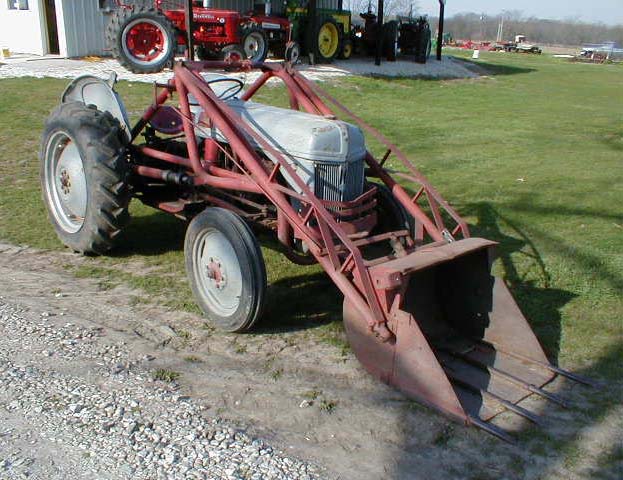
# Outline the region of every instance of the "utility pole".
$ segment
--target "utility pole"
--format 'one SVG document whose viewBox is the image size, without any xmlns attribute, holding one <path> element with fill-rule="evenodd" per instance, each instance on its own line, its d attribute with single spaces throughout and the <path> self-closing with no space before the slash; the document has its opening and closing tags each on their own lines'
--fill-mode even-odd
<svg viewBox="0 0 623 480">
<path fill-rule="evenodd" d="M 501 43 L 503 40 L 504 34 L 503 36 L 504 26 L 504 17 L 502 17 L 500 21 L 498 26 L 498 30 L 497 35 L 496 42 Z"/>
<path fill-rule="evenodd" d="M 486 18 L 486 14 L 484 13 L 482 13 L 480 17 L 481 26 L 480 24 L 481 30 L 480 34 L 481 40 L 482 43 L 485 39 L 485 32 Z"/>
<path fill-rule="evenodd" d="M 193 37 L 194 29 L 193 4 L 193 0 L 187 0 L 185 5 L 186 15 L 186 20 L 185 24 L 187 33 L 187 50 L 186 55 L 188 60 L 193 61 L 194 59 L 194 35 Z"/>
<path fill-rule="evenodd" d="M 377 25 L 376 46 L 375 65 L 381 65 L 381 59 L 383 43 L 383 31 L 384 9 L 384 0 L 378 0 L 377 13 Z"/>
<path fill-rule="evenodd" d="M 444 24 L 445 6 L 446 0 L 439 0 L 440 10 L 439 14 L 438 29 L 437 49 L 436 56 L 437 60 L 440 61 L 442 60 L 442 50 L 444 34 Z"/>
</svg>

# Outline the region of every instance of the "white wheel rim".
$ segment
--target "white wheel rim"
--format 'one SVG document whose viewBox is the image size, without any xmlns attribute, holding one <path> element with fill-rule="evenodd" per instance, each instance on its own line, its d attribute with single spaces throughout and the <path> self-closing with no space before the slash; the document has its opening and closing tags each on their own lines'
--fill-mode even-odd
<svg viewBox="0 0 623 480">
<path fill-rule="evenodd" d="M 300 50 L 297 44 L 296 46 L 292 46 L 288 54 L 287 53 L 285 57 L 290 57 L 285 59 L 288 60 L 293 64 L 297 62 L 299 58 L 300 54 Z"/>
<path fill-rule="evenodd" d="M 124 29 L 122 33 L 121 45 L 124 52 L 127 57 L 132 58 L 134 62 L 145 66 L 149 66 L 160 63 L 169 50 L 170 46 L 169 37 L 167 33 L 158 22 L 148 19 L 139 18 L 129 23 Z M 164 41 L 161 53 L 151 60 L 147 60 L 143 59 L 134 52 L 130 51 L 127 40 L 128 35 L 133 27 L 142 23 L 147 23 L 157 28 L 160 32 Z"/>
<path fill-rule="evenodd" d="M 46 146 L 44 161 L 44 179 L 45 193 L 57 224 L 68 233 L 75 233 L 82 228 L 87 208 L 87 184 L 83 161 L 75 141 L 66 132 L 60 131 L 53 134 Z"/>
<path fill-rule="evenodd" d="M 223 233 L 211 228 L 201 233 L 195 244 L 193 251 L 193 257 L 195 277 L 202 291 L 202 296 L 211 311 L 222 317 L 228 317 L 234 314 L 239 306 L 242 293 L 242 273 L 239 261 L 232 245 Z M 214 267 L 218 269 L 219 275 L 214 274 Z"/>
<path fill-rule="evenodd" d="M 264 47 L 264 38 L 260 34 L 256 32 L 252 32 L 246 36 L 244 41 L 243 48 L 247 58 L 254 60 L 261 57 L 263 53 Z"/>
</svg>

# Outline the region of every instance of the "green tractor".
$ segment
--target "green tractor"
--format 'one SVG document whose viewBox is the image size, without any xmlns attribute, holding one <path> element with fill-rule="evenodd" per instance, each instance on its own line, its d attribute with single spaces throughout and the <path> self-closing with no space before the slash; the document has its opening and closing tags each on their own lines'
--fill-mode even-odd
<svg viewBox="0 0 623 480">
<path fill-rule="evenodd" d="M 302 45 L 303 53 L 309 56 L 311 63 L 329 63 L 335 58 L 347 59 L 351 57 L 353 52 L 353 42 L 351 36 L 351 12 L 346 10 L 317 8 L 315 0 L 290 0 L 286 8 L 286 15 L 292 24 L 292 39 Z"/>
</svg>

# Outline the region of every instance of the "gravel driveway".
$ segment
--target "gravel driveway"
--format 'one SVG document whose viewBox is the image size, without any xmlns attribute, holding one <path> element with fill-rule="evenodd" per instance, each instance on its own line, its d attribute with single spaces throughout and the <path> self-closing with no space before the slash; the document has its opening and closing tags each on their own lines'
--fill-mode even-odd
<svg viewBox="0 0 623 480">
<path fill-rule="evenodd" d="M 318 468 L 279 453 L 261 439 L 251 437 L 242 430 L 209 415 L 189 397 L 181 394 L 176 384 L 153 380 L 147 369 L 154 358 L 131 349 L 118 335 L 65 311 L 53 313 L 24 306 L 0 296 L 0 479 L 26 478 L 43 479 L 179 479 L 311 479 L 320 478 Z M 7 278 L 18 284 L 23 278 Z"/>
<path fill-rule="evenodd" d="M 310 79 L 319 81 L 353 75 L 364 75 L 394 77 L 433 78 L 445 79 L 466 78 L 474 78 L 479 75 L 468 68 L 467 63 L 445 55 L 440 62 L 432 58 L 425 66 L 405 59 L 394 62 L 382 62 L 381 66 L 376 66 L 371 58 L 364 59 L 338 60 L 331 64 L 313 66 L 302 64 L 297 67 Z M 133 74 L 120 65 L 116 60 L 102 59 L 91 61 L 43 57 L 17 57 L 6 60 L 4 65 L 0 64 L 0 78 L 33 77 L 73 78 L 86 74 L 107 77 L 111 71 L 116 72 L 119 79 L 137 82 L 163 82 L 172 77 L 172 71 L 166 71 L 156 74 Z M 244 75 L 247 81 L 251 81 L 260 74 L 256 72 Z"/>
</svg>

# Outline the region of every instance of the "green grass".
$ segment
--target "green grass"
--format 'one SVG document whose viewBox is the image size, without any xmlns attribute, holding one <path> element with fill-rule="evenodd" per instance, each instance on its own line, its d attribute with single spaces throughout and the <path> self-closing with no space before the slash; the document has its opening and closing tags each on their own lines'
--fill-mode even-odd
<svg viewBox="0 0 623 480">
<path fill-rule="evenodd" d="M 406 79 L 348 78 L 327 84 L 328 90 L 395 141 L 468 220 L 474 234 L 501 241 L 501 258 L 495 267 L 513 286 L 514 292 L 550 355 L 559 357 L 562 363 L 591 367 L 610 379 L 621 375 L 621 365 L 615 354 L 620 353 L 623 279 L 623 186 L 621 170 L 623 95 L 623 69 L 619 66 L 580 65 L 548 58 L 484 54 L 481 60 L 493 74 L 490 78 L 462 81 L 435 81 Z M 67 81 L 48 79 L 8 79 L 0 82 L 0 239 L 47 249 L 62 249 L 45 216 L 39 193 L 37 151 L 43 123 Z M 75 273 L 100 278 L 104 287 L 123 281 L 154 296 L 171 308 L 197 312 L 184 276 L 182 248 L 185 224 L 134 202 L 131 209 L 133 219 L 122 246 L 109 257 L 90 260 Z M 273 240 L 261 238 L 269 274 L 269 301 L 264 332 L 319 328 L 318 335 L 340 346 L 340 296 L 318 267 L 303 268 L 288 263 Z M 154 95 L 149 85 L 122 83 L 118 88 L 134 118 Z M 281 88 L 266 89 L 260 99 L 282 105 L 285 101 Z M 126 267 L 138 265 L 149 273 Z"/>
<path fill-rule="evenodd" d="M 175 381 L 181 377 L 180 373 L 172 370 L 166 369 L 157 369 L 153 374 L 154 380 L 162 381 L 171 383 Z"/>
</svg>

